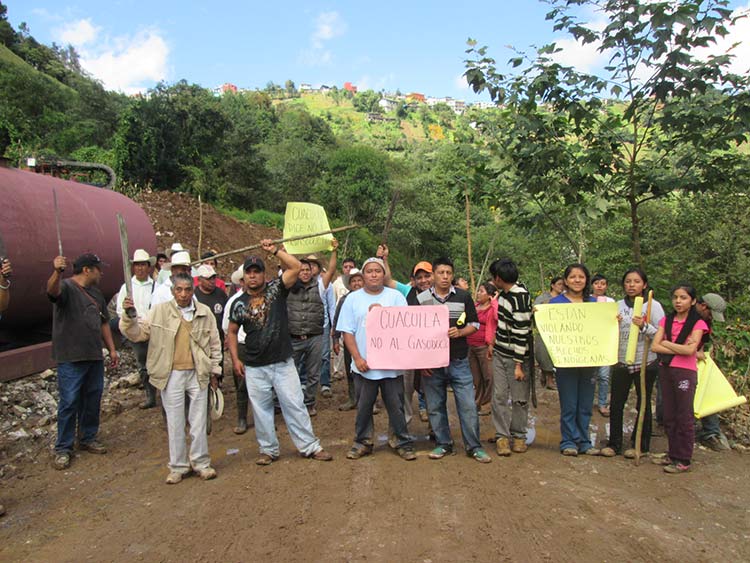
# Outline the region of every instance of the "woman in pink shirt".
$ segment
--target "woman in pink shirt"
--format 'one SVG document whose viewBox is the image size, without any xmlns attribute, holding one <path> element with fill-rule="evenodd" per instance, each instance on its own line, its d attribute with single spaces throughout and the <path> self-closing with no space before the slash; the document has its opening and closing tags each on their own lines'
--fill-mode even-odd
<svg viewBox="0 0 750 563">
<path fill-rule="evenodd" d="M 491 362 L 487 358 L 488 343 L 492 342 L 497 325 L 497 301 L 493 298 L 497 290 L 493 283 L 488 282 L 479 286 L 476 293 L 476 308 L 479 321 L 479 329 L 467 337 L 467 342 L 469 346 L 469 362 L 475 386 L 475 401 L 479 415 L 485 416 L 490 414 L 489 408 L 482 411 L 482 407 L 491 402 L 493 389 L 493 375 Z"/>
<path fill-rule="evenodd" d="M 662 390 L 665 431 L 668 438 L 669 449 L 667 457 L 653 461 L 663 466 L 666 473 L 681 473 L 689 471 L 694 447 L 694 416 L 693 403 L 697 380 L 697 350 L 708 327 L 695 308 L 697 295 L 694 288 L 684 284 L 676 287 L 672 292 L 672 302 L 674 311 L 661 320 L 651 349 L 659 355 L 660 365 L 659 379 Z"/>
</svg>

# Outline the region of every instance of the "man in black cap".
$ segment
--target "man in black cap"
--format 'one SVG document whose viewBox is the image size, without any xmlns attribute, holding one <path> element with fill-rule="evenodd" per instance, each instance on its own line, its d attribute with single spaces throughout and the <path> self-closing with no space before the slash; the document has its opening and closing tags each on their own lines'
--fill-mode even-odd
<svg viewBox="0 0 750 563">
<path fill-rule="evenodd" d="M 79 449 L 98 454 L 106 454 L 106 448 L 96 439 L 99 427 L 100 403 L 103 390 L 104 366 L 102 351 L 103 342 L 109 351 L 112 367 L 116 367 L 118 359 L 110 327 L 106 301 L 98 286 L 102 276 L 102 263 L 98 256 L 88 253 L 78 257 L 73 264 L 73 277 L 63 280 L 62 275 L 67 265 L 66 257 L 60 256 L 55 258 L 53 264 L 54 270 L 47 283 L 47 296 L 54 303 L 52 336 L 53 358 L 59 363 L 57 376 L 59 392 L 58 413 L 58 430 L 53 467 L 59 470 L 69 467 L 78 425 Z"/>
<path fill-rule="evenodd" d="M 266 239 L 261 242 L 262 249 L 276 256 L 284 269 L 283 275 L 267 282 L 265 276 L 265 264 L 258 256 L 249 256 L 244 263 L 245 294 L 235 300 L 230 310 L 227 342 L 236 375 L 244 378 L 254 414 L 256 433 L 261 455 L 255 462 L 259 465 L 269 465 L 278 458 L 280 451 L 274 423 L 273 391 L 275 391 L 291 438 L 302 455 L 320 461 L 329 461 L 333 457 L 322 448 L 313 431 L 310 417 L 305 407 L 302 389 L 292 356 L 292 344 L 288 326 L 287 303 L 290 288 L 296 283 L 301 267 L 301 262 Z M 238 333 L 241 325 L 246 334 L 244 365 L 238 355 Z"/>
</svg>

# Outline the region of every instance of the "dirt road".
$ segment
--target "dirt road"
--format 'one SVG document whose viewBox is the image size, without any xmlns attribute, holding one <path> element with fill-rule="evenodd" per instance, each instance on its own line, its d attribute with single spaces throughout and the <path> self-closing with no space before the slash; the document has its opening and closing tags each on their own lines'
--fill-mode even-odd
<svg viewBox="0 0 750 563">
<path fill-rule="evenodd" d="M 167 446 L 160 412 L 129 410 L 104 422 L 101 437 L 111 450 L 105 457 L 81 453 L 67 472 L 52 471 L 45 455 L 19 472 L 22 477 L 2 482 L 0 496 L 9 513 L 0 520 L 0 561 L 238 561 L 405 561 L 427 563 L 452 561 L 750 561 L 750 488 L 747 484 L 750 457 L 733 452 L 718 454 L 699 449 L 691 474 L 671 476 L 649 463 L 636 467 L 622 458 L 563 458 L 557 451 L 557 394 L 544 390 L 536 412 L 536 440 L 528 453 L 482 465 L 460 454 L 437 462 L 427 459 L 426 424 L 413 420 L 411 430 L 421 436 L 418 461 L 407 464 L 381 443 L 373 456 L 355 462 L 344 458 L 353 434 L 353 412 L 340 413 L 335 408 L 343 399 L 343 383 L 336 382 L 334 399 L 321 401 L 320 413 L 313 421 L 316 432 L 337 458 L 328 464 L 297 457 L 279 417 L 282 459 L 265 469 L 253 464 L 257 451 L 253 430 L 242 436 L 232 434 L 234 390 L 227 389 L 227 411 L 210 438 L 210 449 L 219 477 L 208 483 L 192 477 L 175 486 L 165 486 Z M 386 414 L 376 416 L 376 433 L 384 439 Z M 489 417 L 481 417 L 483 438 L 493 435 Z M 594 415 L 600 439 L 606 420 Z M 452 416 L 453 436 L 460 440 L 456 417 Z M 654 451 L 664 449 L 664 438 L 656 438 Z"/>
</svg>

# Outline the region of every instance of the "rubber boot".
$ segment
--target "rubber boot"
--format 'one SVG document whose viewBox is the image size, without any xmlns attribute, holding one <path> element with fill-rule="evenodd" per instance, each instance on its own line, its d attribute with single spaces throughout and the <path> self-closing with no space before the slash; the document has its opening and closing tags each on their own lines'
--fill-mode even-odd
<svg viewBox="0 0 750 563">
<path fill-rule="evenodd" d="M 147 372 L 144 378 L 142 374 L 142 379 L 145 396 L 145 401 L 139 405 L 139 409 L 148 409 L 156 407 L 156 389 L 149 381 Z"/>
</svg>

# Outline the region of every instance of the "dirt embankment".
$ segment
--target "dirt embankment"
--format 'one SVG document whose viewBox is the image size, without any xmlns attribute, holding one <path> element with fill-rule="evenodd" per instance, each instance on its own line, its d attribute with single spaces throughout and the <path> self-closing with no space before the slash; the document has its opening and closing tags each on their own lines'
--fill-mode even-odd
<svg viewBox="0 0 750 563">
<path fill-rule="evenodd" d="M 190 251 L 191 258 L 196 261 L 199 257 L 198 248 L 200 228 L 198 200 L 186 194 L 162 191 L 144 191 L 134 198 L 142 207 L 151 220 L 156 233 L 159 252 L 171 247 L 172 243 L 179 242 Z M 203 234 L 201 244 L 202 253 L 211 250 L 219 253 L 259 243 L 264 238 L 278 239 L 282 236 L 278 229 L 256 225 L 236 220 L 217 211 L 210 205 L 203 203 Z M 241 264 L 244 254 L 237 254 L 219 260 L 218 268 L 220 277 L 228 279 L 232 272 Z M 259 250 L 255 252 L 262 256 L 263 252 Z"/>
</svg>

